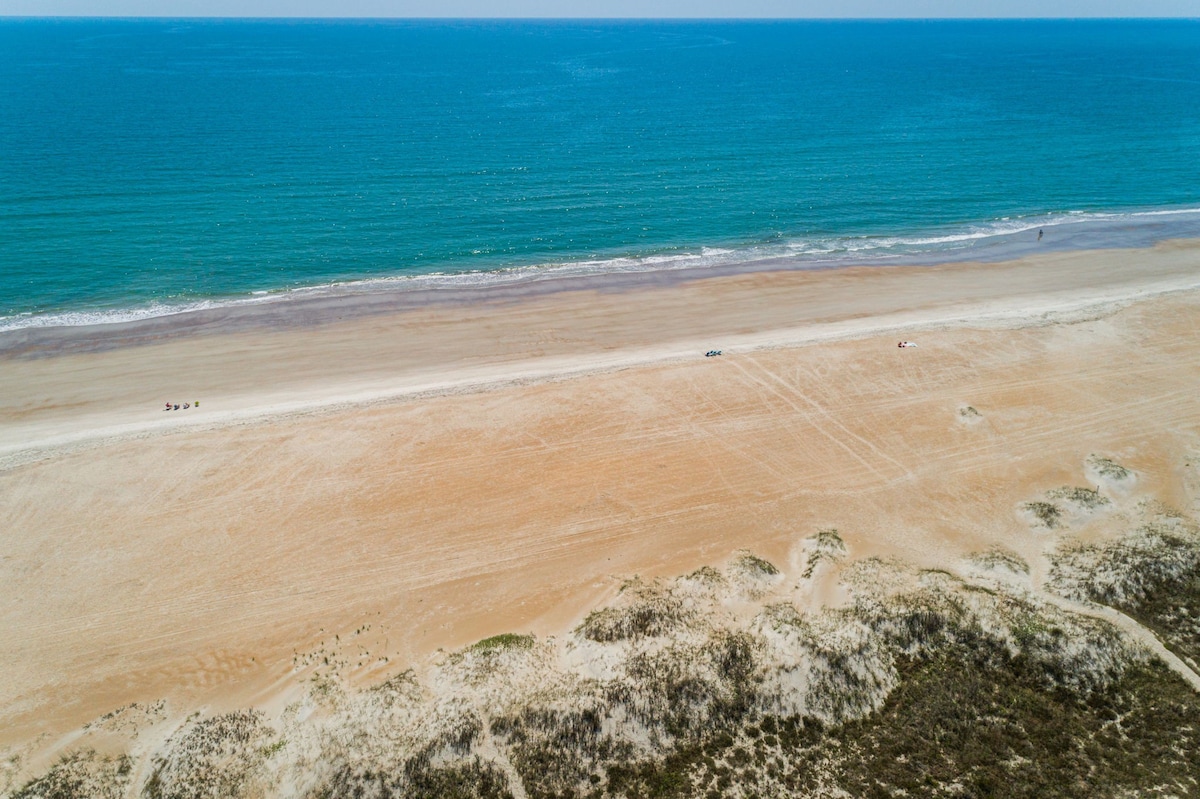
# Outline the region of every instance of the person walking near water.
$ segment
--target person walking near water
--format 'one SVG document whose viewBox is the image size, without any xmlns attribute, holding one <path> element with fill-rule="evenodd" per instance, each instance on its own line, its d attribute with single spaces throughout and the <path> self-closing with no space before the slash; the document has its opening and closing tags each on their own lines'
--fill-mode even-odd
<svg viewBox="0 0 1200 799">
<path fill-rule="evenodd" d="M 1043 234 L 1043 230 L 1039 229 L 1037 237 L 1038 241 L 1042 240 Z"/>
</svg>

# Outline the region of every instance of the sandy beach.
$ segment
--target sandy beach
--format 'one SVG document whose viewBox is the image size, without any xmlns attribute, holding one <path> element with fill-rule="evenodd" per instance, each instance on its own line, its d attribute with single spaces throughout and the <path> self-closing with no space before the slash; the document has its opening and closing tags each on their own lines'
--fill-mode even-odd
<svg viewBox="0 0 1200 799">
<path fill-rule="evenodd" d="M 1018 509 L 1050 487 L 1087 484 L 1084 462 L 1092 453 L 1115 457 L 1138 473 L 1140 494 L 1194 512 L 1197 499 L 1178 466 L 1200 448 L 1200 242 L 1176 240 L 1149 249 L 1055 253 L 1006 263 L 769 272 L 672 281 L 576 282 L 567 289 L 473 296 L 467 301 L 280 304 L 244 317 L 217 311 L 135 325 L 0 335 L 0 747 L 57 752 L 82 725 L 129 703 L 165 701 L 170 714 L 276 702 L 295 688 L 311 653 L 337 651 L 351 680 L 370 682 L 426 662 L 433 653 L 503 632 L 561 635 L 630 575 L 676 575 L 747 548 L 780 564 L 795 558 L 794 541 L 824 527 L 837 527 L 855 559 L 875 554 L 938 567 L 1001 543 L 1031 563 L 1035 584 L 1054 534 L 1034 529 Z M 1116 528 L 1121 513 L 1079 526 L 1076 535 L 1103 537 Z M 197 402 L 200 407 L 164 413 L 164 402 Z M 810 597 L 814 604 L 840 601 L 832 591 Z"/>
</svg>

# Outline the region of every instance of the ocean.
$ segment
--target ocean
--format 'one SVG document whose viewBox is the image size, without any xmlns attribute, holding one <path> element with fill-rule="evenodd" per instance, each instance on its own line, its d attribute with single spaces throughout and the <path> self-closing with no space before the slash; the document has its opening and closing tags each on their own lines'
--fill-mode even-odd
<svg viewBox="0 0 1200 799">
<path fill-rule="evenodd" d="M 127 320 L 228 303 L 268 302 L 330 286 L 472 286 L 582 273 L 749 266 L 768 258 L 793 268 L 1008 257 L 1051 248 L 1143 245 L 1168 237 L 1200 235 L 1200 21 L 637 21 L 309 21 L 8 19 L 0 21 L 0 330 Z"/>
</svg>

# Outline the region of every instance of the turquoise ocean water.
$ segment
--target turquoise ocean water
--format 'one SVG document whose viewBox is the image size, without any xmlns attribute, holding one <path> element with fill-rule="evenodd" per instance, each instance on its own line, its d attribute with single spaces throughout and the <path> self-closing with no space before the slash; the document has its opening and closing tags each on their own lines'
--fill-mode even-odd
<svg viewBox="0 0 1200 799">
<path fill-rule="evenodd" d="M 527 279 L 562 273 L 733 265 L 781 255 L 806 265 L 1005 257 L 1044 247 L 1132 246 L 1175 235 L 1200 236 L 1200 21 L 745 22 L 313 22 L 160 20 L 0 20 L 0 329 L 128 319 L 220 303 L 253 302 L 336 283 L 422 286 Z"/>
</svg>

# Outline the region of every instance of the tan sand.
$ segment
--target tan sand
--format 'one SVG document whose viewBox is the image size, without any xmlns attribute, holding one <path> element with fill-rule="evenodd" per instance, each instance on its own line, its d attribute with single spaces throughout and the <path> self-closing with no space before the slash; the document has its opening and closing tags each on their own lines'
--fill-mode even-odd
<svg viewBox="0 0 1200 799">
<path fill-rule="evenodd" d="M 1139 472 L 1138 494 L 1189 505 L 1177 465 L 1200 441 L 1200 247 L 1188 241 L 1141 251 L 1057 254 L 1008 264 L 768 273 L 700 280 L 667 288 L 574 291 L 472 306 L 437 306 L 278 330 L 198 333 L 160 343 L 32 359 L 12 349 L 0 364 L 0 714 L 0 747 L 42 738 L 46 746 L 91 719 L 130 702 L 166 699 L 175 714 L 269 700 L 291 685 L 295 654 L 341 657 L 370 680 L 424 661 L 432 651 L 506 631 L 558 634 L 632 573 L 674 575 L 746 548 L 782 563 L 794 555 L 796 541 L 823 526 L 837 526 L 855 558 L 880 553 L 935 566 L 1000 543 L 1037 564 L 1058 533 L 1032 530 L 1018 506 L 1059 485 L 1086 485 L 1084 459 L 1101 452 Z M 1101 535 L 1134 512 L 1128 503 L 1068 532 Z M 161 412 L 167 400 L 201 400 L 200 410 Z M 969 404 L 981 415 L 972 422 L 959 413 Z"/>
</svg>

